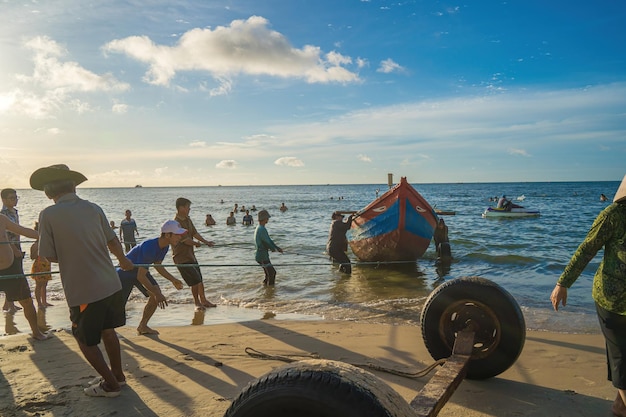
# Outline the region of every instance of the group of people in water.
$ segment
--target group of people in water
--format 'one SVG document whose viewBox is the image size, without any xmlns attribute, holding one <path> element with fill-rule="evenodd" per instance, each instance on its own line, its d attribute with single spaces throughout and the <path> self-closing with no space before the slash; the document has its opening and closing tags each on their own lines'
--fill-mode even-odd
<svg viewBox="0 0 626 417">
<path fill-rule="evenodd" d="M 253 203 L 252 208 L 248 209 L 244 206 L 239 207 L 237 203 L 235 203 L 233 210 L 229 212 L 229 214 L 226 219 L 226 225 L 232 226 L 237 224 L 237 220 L 236 215 L 239 212 L 245 213 L 242 218 L 242 224 L 246 226 L 250 226 L 254 224 L 254 220 L 253 215 L 249 212 L 256 212 L 257 210 L 256 206 Z M 210 213 L 206 215 L 204 224 L 207 226 L 212 226 L 218 224 Z M 288 209 L 284 202 L 283 202 L 279 208 L 280 212 L 284 212 Z M 222 199 L 220 203 L 225 203 Z"/>
</svg>

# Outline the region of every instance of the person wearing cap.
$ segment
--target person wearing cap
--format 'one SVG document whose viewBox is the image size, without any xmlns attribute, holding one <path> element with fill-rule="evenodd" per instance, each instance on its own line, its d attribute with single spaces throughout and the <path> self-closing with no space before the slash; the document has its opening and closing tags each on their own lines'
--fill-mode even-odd
<svg viewBox="0 0 626 417">
<path fill-rule="evenodd" d="M 137 328 L 138 335 L 153 334 L 159 334 L 159 332 L 149 327 L 148 322 L 159 306 L 163 310 L 168 304 L 158 284 L 150 272 L 147 265 L 153 265 L 157 272 L 172 283 L 177 290 L 181 290 L 184 286 L 181 280 L 176 278 L 160 265 L 164 259 L 170 245 L 174 246 L 178 244 L 187 230 L 182 228 L 176 220 L 170 220 L 161 225 L 161 237 L 145 240 L 131 249 L 126 255 L 136 266 L 132 271 L 127 271 L 117 268 L 117 272 L 122 284 L 125 305 L 134 287 L 149 298 L 144 308 L 141 320 Z"/>
<path fill-rule="evenodd" d="M 344 215 L 337 211 L 332 213 L 331 217 L 332 221 L 330 226 L 328 240 L 326 247 L 326 251 L 334 263 L 339 263 L 339 271 L 347 274 L 351 274 L 351 265 L 350 260 L 346 253 L 348 246 L 348 241 L 346 237 L 346 232 L 350 230 L 353 219 L 353 215 L 349 216 L 346 222 L 343 221 Z"/>
<path fill-rule="evenodd" d="M 626 220 L 626 177 L 625 175 L 612 203 L 599 213 L 584 240 L 577 249 L 558 280 L 550 297 L 554 310 L 558 312 L 559 304 L 566 306 L 568 290 L 573 284 L 600 249 L 604 248 L 604 255 L 594 276 L 592 291 L 600 326 L 606 342 L 608 373 L 608 377 L 618 392 L 611 411 L 618 417 L 626 417 Z"/>
<path fill-rule="evenodd" d="M 97 205 L 77 196 L 75 187 L 88 179 L 83 174 L 69 169 L 66 165 L 60 164 L 38 169 L 30 176 L 30 184 L 33 189 L 43 191 L 55 203 L 41 211 L 39 218 L 39 255 L 59 264 L 60 278 L 69 308 L 73 334 L 85 358 L 100 375 L 84 392 L 87 396 L 114 397 L 120 395 L 120 385 L 126 383 L 122 367 L 120 344 L 115 328 L 125 325 L 125 310 L 121 283 L 109 255 L 109 251 L 116 257 L 122 269 L 131 270 L 134 266 L 126 256 L 120 242 L 101 208 Z M 108 365 L 98 345 L 102 340 L 109 360 Z"/>
<path fill-rule="evenodd" d="M 260 210 L 258 213 L 258 224 L 255 230 L 254 235 L 256 253 L 255 254 L 255 259 L 263 268 L 265 277 L 262 284 L 271 286 L 275 285 L 276 270 L 271 264 L 269 255 L 269 251 L 276 251 L 283 253 L 282 249 L 276 245 L 270 237 L 268 232 L 265 226 L 268 222 L 271 216 L 267 210 Z"/>
<path fill-rule="evenodd" d="M 196 309 L 203 309 L 215 307 L 217 305 L 207 300 L 205 293 L 202 274 L 193 249 L 204 244 L 210 247 L 214 246 L 214 242 L 208 241 L 201 236 L 195 227 L 189 215 L 190 211 L 191 201 L 183 197 L 179 197 L 175 202 L 177 213 L 175 219 L 182 227 L 188 231 L 183 237 L 177 245 L 173 245 L 173 259 L 176 265 L 182 265 L 177 267 L 182 278 L 190 286 Z"/>
</svg>

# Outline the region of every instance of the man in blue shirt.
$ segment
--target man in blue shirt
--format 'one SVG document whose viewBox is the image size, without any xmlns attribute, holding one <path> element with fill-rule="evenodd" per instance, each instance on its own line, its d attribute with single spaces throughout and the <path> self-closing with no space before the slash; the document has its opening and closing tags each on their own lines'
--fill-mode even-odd
<svg viewBox="0 0 626 417">
<path fill-rule="evenodd" d="M 126 255 L 135 265 L 145 265 L 136 267 L 130 271 L 124 271 L 118 267 L 117 272 L 122 284 L 124 303 L 126 303 L 134 286 L 140 290 L 148 299 L 140 322 L 137 328 L 138 335 L 149 334 L 158 334 L 159 332 L 149 327 L 148 322 L 155 312 L 157 307 L 164 309 L 167 305 L 167 301 L 162 293 L 158 284 L 148 270 L 148 265 L 154 264 L 154 267 L 160 275 L 169 280 L 179 290 L 183 288 L 183 283 L 168 272 L 161 264 L 168 251 L 170 245 L 176 245 L 187 231 L 181 227 L 176 220 L 168 220 L 161 226 L 161 237 L 146 240 L 131 249 Z"/>
</svg>

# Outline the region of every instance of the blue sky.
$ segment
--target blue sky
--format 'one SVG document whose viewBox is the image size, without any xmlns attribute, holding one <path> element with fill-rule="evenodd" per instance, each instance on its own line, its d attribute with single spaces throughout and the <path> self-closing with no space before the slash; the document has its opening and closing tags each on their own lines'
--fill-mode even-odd
<svg viewBox="0 0 626 417">
<path fill-rule="evenodd" d="M 86 187 L 300 184 L 385 183 L 388 171 L 415 183 L 463 182 L 621 180 L 626 171 L 626 3 L 622 1 L 483 1 L 467 2 L 356 0 L 236 0 L 160 1 L 0 0 L 0 187 L 27 188 L 29 175 L 39 167 L 63 162 L 89 177 Z"/>
</svg>

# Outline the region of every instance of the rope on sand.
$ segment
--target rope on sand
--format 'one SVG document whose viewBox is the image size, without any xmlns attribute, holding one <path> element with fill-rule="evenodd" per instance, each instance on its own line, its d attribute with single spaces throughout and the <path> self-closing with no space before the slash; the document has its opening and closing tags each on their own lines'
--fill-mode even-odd
<svg viewBox="0 0 626 417">
<path fill-rule="evenodd" d="M 438 366 L 443 365 L 446 361 L 446 359 L 440 359 L 421 370 L 414 372 L 407 372 L 385 367 L 371 363 L 350 363 L 350 365 L 356 366 L 362 368 L 368 368 L 376 371 L 383 372 L 412 379 L 423 378 L 431 372 Z M 288 363 L 295 362 L 304 358 L 322 359 L 317 353 L 313 353 L 306 355 L 301 354 L 285 355 L 273 355 L 261 352 L 250 347 L 246 347 L 244 352 L 250 356 L 250 357 L 262 360 L 276 360 Z"/>
</svg>

